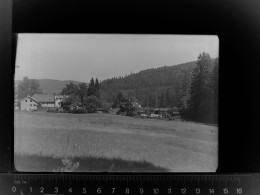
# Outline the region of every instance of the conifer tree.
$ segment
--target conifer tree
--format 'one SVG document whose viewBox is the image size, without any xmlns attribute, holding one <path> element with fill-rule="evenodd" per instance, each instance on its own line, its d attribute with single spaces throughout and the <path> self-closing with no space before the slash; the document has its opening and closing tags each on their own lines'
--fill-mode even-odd
<svg viewBox="0 0 260 195">
<path fill-rule="evenodd" d="M 204 116 L 203 117 L 203 112 L 205 108 L 205 105 L 204 107 L 202 106 L 205 101 L 209 98 L 208 88 L 209 80 L 209 68 L 211 61 L 210 55 L 204 52 L 201 54 L 199 54 L 197 62 L 196 61 L 197 66 L 194 68 L 193 73 L 192 81 L 190 91 L 190 98 L 188 101 L 188 117 L 193 120 L 201 121 Z"/>
<path fill-rule="evenodd" d="M 84 98 L 87 97 L 87 93 L 88 89 L 86 83 L 79 83 L 78 86 L 78 95 L 81 102 L 82 104 L 83 102 Z"/>
<path fill-rule="evenodd" d="M 99 91 L 100 87 L 98 79 L 96 77 L 95 83 L 95 87 L 96 91 Z"/>
<path fill-rule="evenodd" d="M 95 85 L 94 80 L 95 79 L 91 78 L 90 83 L 88 89 L 87 97 L 88 96 L 95 95 Z"/>
<path fill-rule="evenodd" d="M 95 82 L 94 86 L 95 84 L 95 92 L 94 92 L 97 97 L 98 97 L 101 95 L 99 94 L 100 90 L 100 85 L 98 79 L 96 78 Z"/>
<path fill-rule="evenodd" d="M 212 91 L 213 98 L 212 96 L 213 102 L 213 108 L 214 112 L 213 117 L 213 121 L 211 122 L 217 123 L 218 121 L 218 100 L 219 92 L 218 94 L 219 81 L 218 77 L 219 71 L 218 59 L 215 59 L 214 64 L 214 66 L 212 76 L 212 87 L 213 93 Z"/>
</svg>

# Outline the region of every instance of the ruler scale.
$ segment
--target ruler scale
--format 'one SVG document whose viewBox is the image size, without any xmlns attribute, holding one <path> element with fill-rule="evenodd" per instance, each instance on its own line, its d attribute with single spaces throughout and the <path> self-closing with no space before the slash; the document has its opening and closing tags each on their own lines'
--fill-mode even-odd
<svg viewBox="0 0 260 195">
<path fill-rule="evenodd" d="M 7 195 L 11 194 L 14 195 L 50 195 L 54 194 L 59 195 L 85 194 L 90 195 L 168 195 L 242 195 L 253 195 L 254 178 L 250 175 L 185 175 L 133 175 L 129 174 L 111 175 L 87 175 L 75 174 L 71 175 L 67 174 L 9 174 L 0 174 L 0 194 Z"/>
</svg>

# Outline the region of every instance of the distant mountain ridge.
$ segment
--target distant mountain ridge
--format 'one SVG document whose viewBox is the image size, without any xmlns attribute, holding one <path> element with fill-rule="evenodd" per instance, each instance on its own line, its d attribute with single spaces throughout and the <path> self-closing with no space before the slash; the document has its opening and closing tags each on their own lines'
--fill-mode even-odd
<svg viewBox="0 0 260 195">
<path fill-rule="evenodd" d="M 52 79 L 34 79 L 37 80 L 39 83 L 39 87 L 42 91 L 44 93 L 55 94 L 59 94 L 65 86 L 71 82 L 74 84 L 78 85 L 80 83 L 84 83 L 82 82 L 71 80 L 67 80 L 63 81 Z M 19 83 L 20 80 L 17 80 L 16 83 Z"/>
</svg>

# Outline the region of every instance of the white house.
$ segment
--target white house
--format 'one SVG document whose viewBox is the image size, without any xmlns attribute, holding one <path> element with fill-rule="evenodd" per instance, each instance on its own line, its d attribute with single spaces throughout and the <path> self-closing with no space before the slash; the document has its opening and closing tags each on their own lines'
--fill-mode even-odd
<svg viewBox="0 0 260 195">
<path fill-rule="evenodd" d="M 47 108 L 54 108 L 52 107 L 60 108 L 61 106 L 61 101 L 67 97 L 69 97 L 68 96 L 48 94 L 35 94 L 32 96 L 28 96 L 22 100 L 21 101 L 21 110 L 37 110 L 38 105 L 39 106 Z"/>
<path fill-rule="evenodd" d="M 61 95 L 56 95 L 54 96 L 55 102 L 55 107 L 57 107 L 57 108 L 61 107 L 61 102 L 63 99 L 68 97 L 69 96 Z"/>
<path fill-rule="evenodd" d="M 21 110 L 26 110 L 30 111 L 37 110 L 37 108 L 39 104 L 39 102 L 30 96 L 28 94 L 28 96 L 21 100 Z"/>
</svg>

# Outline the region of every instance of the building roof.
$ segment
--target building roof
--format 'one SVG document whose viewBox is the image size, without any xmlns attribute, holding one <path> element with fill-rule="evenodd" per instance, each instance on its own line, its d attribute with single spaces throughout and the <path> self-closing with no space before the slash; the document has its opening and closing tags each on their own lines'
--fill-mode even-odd
<svg viewBox="0 0 260 195">
<path fill-rule="evenodd" d="M 172 109 L 170 108 L 157 108 L 154 110 L 165 111 L 170 111 Z"/>
<path fill-rule="evenodd" d="M 55 95 L 55 99 L 60 98 L 65 98 L 70 96 L 67 95 Z"/>
<path fill-rule="evenodd" d="M 177 112 L 180 110 L 176 107 L 172 108 L 157 108 L 154 110 L 165 111 L 170 111 Z"/>
<path fill-rule="evenodd" d="M 29 96 L 27 96 L 20 101 L 21 102 L 25 100 L 27 98 L 28 98 L 36 102 L 37 103 L 39 103 L 37 100 L 28 95 Z"/>
<path fill-rule="evenodd" d="M 52 94 L 35 94 L 31 97 L 33 98 L 39 102 L 45 102 L 54 103 L 55 102 L 54 97 L 54 95 Z"/>
</svg>

